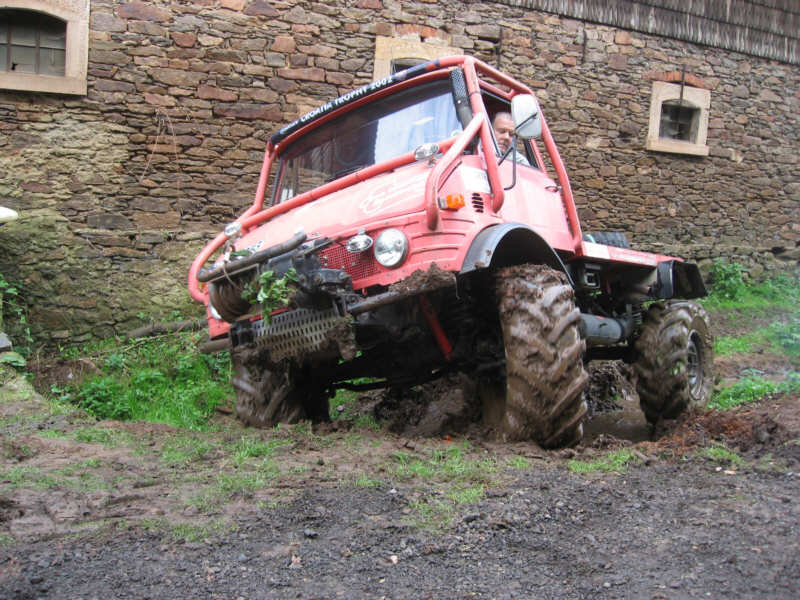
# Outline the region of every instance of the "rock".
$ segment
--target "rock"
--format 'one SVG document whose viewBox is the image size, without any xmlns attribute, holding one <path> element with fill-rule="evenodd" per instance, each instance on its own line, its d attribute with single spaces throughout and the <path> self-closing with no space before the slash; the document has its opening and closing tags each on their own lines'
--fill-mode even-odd
<svg viewBox="0 0 800 600">
<path fill-rule="evenodd" d="M 10 352 L 13 348 L 13 345 L 9 337 L 4 332 L 0 332 L 0 353 Z"/>
</svg>

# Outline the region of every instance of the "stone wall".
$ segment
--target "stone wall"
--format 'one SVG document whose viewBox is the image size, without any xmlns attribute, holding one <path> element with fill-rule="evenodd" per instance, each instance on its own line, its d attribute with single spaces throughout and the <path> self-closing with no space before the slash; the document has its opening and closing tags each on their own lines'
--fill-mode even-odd
<svg viewBox="0 0 800 600">
<path fill-rule="evenodd" d="M 139 324 L 143 315 L 166 319 L 174 309 L 201 314 L 189 300 L 184 283 L 190 262 L 204 243 L 253 199 L 267 136 L 283 125 L 321 103 L 371 80 L 376 36 L 391 36 L 462 48 L 535 87 L 570 173 L 585 230 L 625 230 L 636 247 L 693 257 L 705 265 L 715 256 L 743 261 L 753 274 L 797 268 L 800 233 L 800 177 L 798 128 L 800 73 L 795 66 L 493 3 L 373 0 L 337 0 L 329 2 L 277 2 L 238 0 L 151 1 L 146 3 L 91 0 L 88 96 L 76 97 L 0 91 L 0 204 L 19 210 L 21 219 L 0 229 L 0 272 L 23 288 L 34 334 L 43 341 L 78 342 L 127 330 Z M 712 154 L 702 159 L 644 151 L 652 77 L 683 68 L 712 89 L 708 143 Z"/>
</svg>

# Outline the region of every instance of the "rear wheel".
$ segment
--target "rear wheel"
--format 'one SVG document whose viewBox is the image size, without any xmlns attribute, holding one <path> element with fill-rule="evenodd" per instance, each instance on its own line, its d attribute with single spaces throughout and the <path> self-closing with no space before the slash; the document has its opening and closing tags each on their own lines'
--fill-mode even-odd
<svg viewBox="0 0 800 600">
<path fill-rule="evenodd" d="M 575 445 L 583 436 L 583 421 L 587 408 L 583 395 L 589 380 L 582 362 L 585 345 L 579 333 L 580 314 L 575 304 L 573 291 L 565 275 L 549 267 L 538 265 L 520 265 L 500 269 L 495 280 L 499 316 L 505 348 L 506 366 L 506 384 L 505 405 L 501 422 L 501 433 L 506 440 L 533 440 L 546 448 Z"/>
<path fill-rule="evenodd" d="M 703 405 L 710 399 L 714 383 L 712 337 L 710 333 L 707 313 L 699 304 L 687 301 L 672 301 L 651 306 L 646 315 L 641 334 L 636 343 L 637 357 L 634 367 L 637 375 L 637 389 L 640 399 L 640 404 L 648 421 L 654 425 L 659 419 L 674 419 L 690 405 Z"/>
<path fill-rule="evenodd" d="M 281 423 L 296 423 L 307 418 L 316 422 L 329 420 L 328 398 L 323 387 L 313 382 L 313 377 L 303 373 L 295 366 L 288 364 L 284 370 L 272 370 L 257 362 L 245 362 L 243 353 L 233 353 L 233 375 L 232 382 L 237 394 L 236 415 L 243 422 L 254 427 L 269 428 Z"/>
</svg>

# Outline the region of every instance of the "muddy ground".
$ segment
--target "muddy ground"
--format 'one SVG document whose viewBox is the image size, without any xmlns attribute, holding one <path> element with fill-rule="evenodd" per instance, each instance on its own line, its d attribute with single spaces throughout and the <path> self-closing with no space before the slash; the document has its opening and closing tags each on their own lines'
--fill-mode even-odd
<svg viewBox="0 0 800 600">
<path fill-rule="evenodd" d="M 0 398 L 0 598 L 179 598 L 257 599 L 262 598 L 799 598 L 800 586 L 800 397 L 782 394 L 729 413 L 691 412 L 652 439 L 632 390 L 614 367 L 602 366 L 593 379 L 591 413 L 585 442 L 576 449 L 547 452 L 532 444 L 489 443 L 458 408 L 460 391 L 448 392 L 442 402 L 401 408 L 389 398 L 365 400 L 366 409 L 389 422 L 379 429 L 373 420 L 348 420 L 314 428 L 304 424 L 265 431 L 245 430 L 229 416 L 221 413 L 214 433 L 194 433 L 153 424 L 92 421 L 87 415 L 37 394 L 27 381 L 5 370 Z M 735 377 L 736 361 L 720 360 L 724 377 Z M 777 371 L 796 370 L 795 365 L 771 363 Z"/>
</svg>

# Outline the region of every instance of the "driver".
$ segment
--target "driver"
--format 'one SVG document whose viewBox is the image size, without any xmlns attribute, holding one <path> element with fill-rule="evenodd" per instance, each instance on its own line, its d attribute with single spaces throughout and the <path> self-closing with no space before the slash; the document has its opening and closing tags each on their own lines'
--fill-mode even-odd
<svg viewBox="0 0 800 600">
<path fill-rule="evenodd" d="M 492 125 L 501 155 L 504 155 L 511 145 L 514 139 L 515 127 L 510 113 L 506 112 L 497 112 L 492 121 Z M 530 166 L 530 164 L 524 155 L 519 152 L 514 152 L 515 162 L 523 165 Z"/>
</svg>

